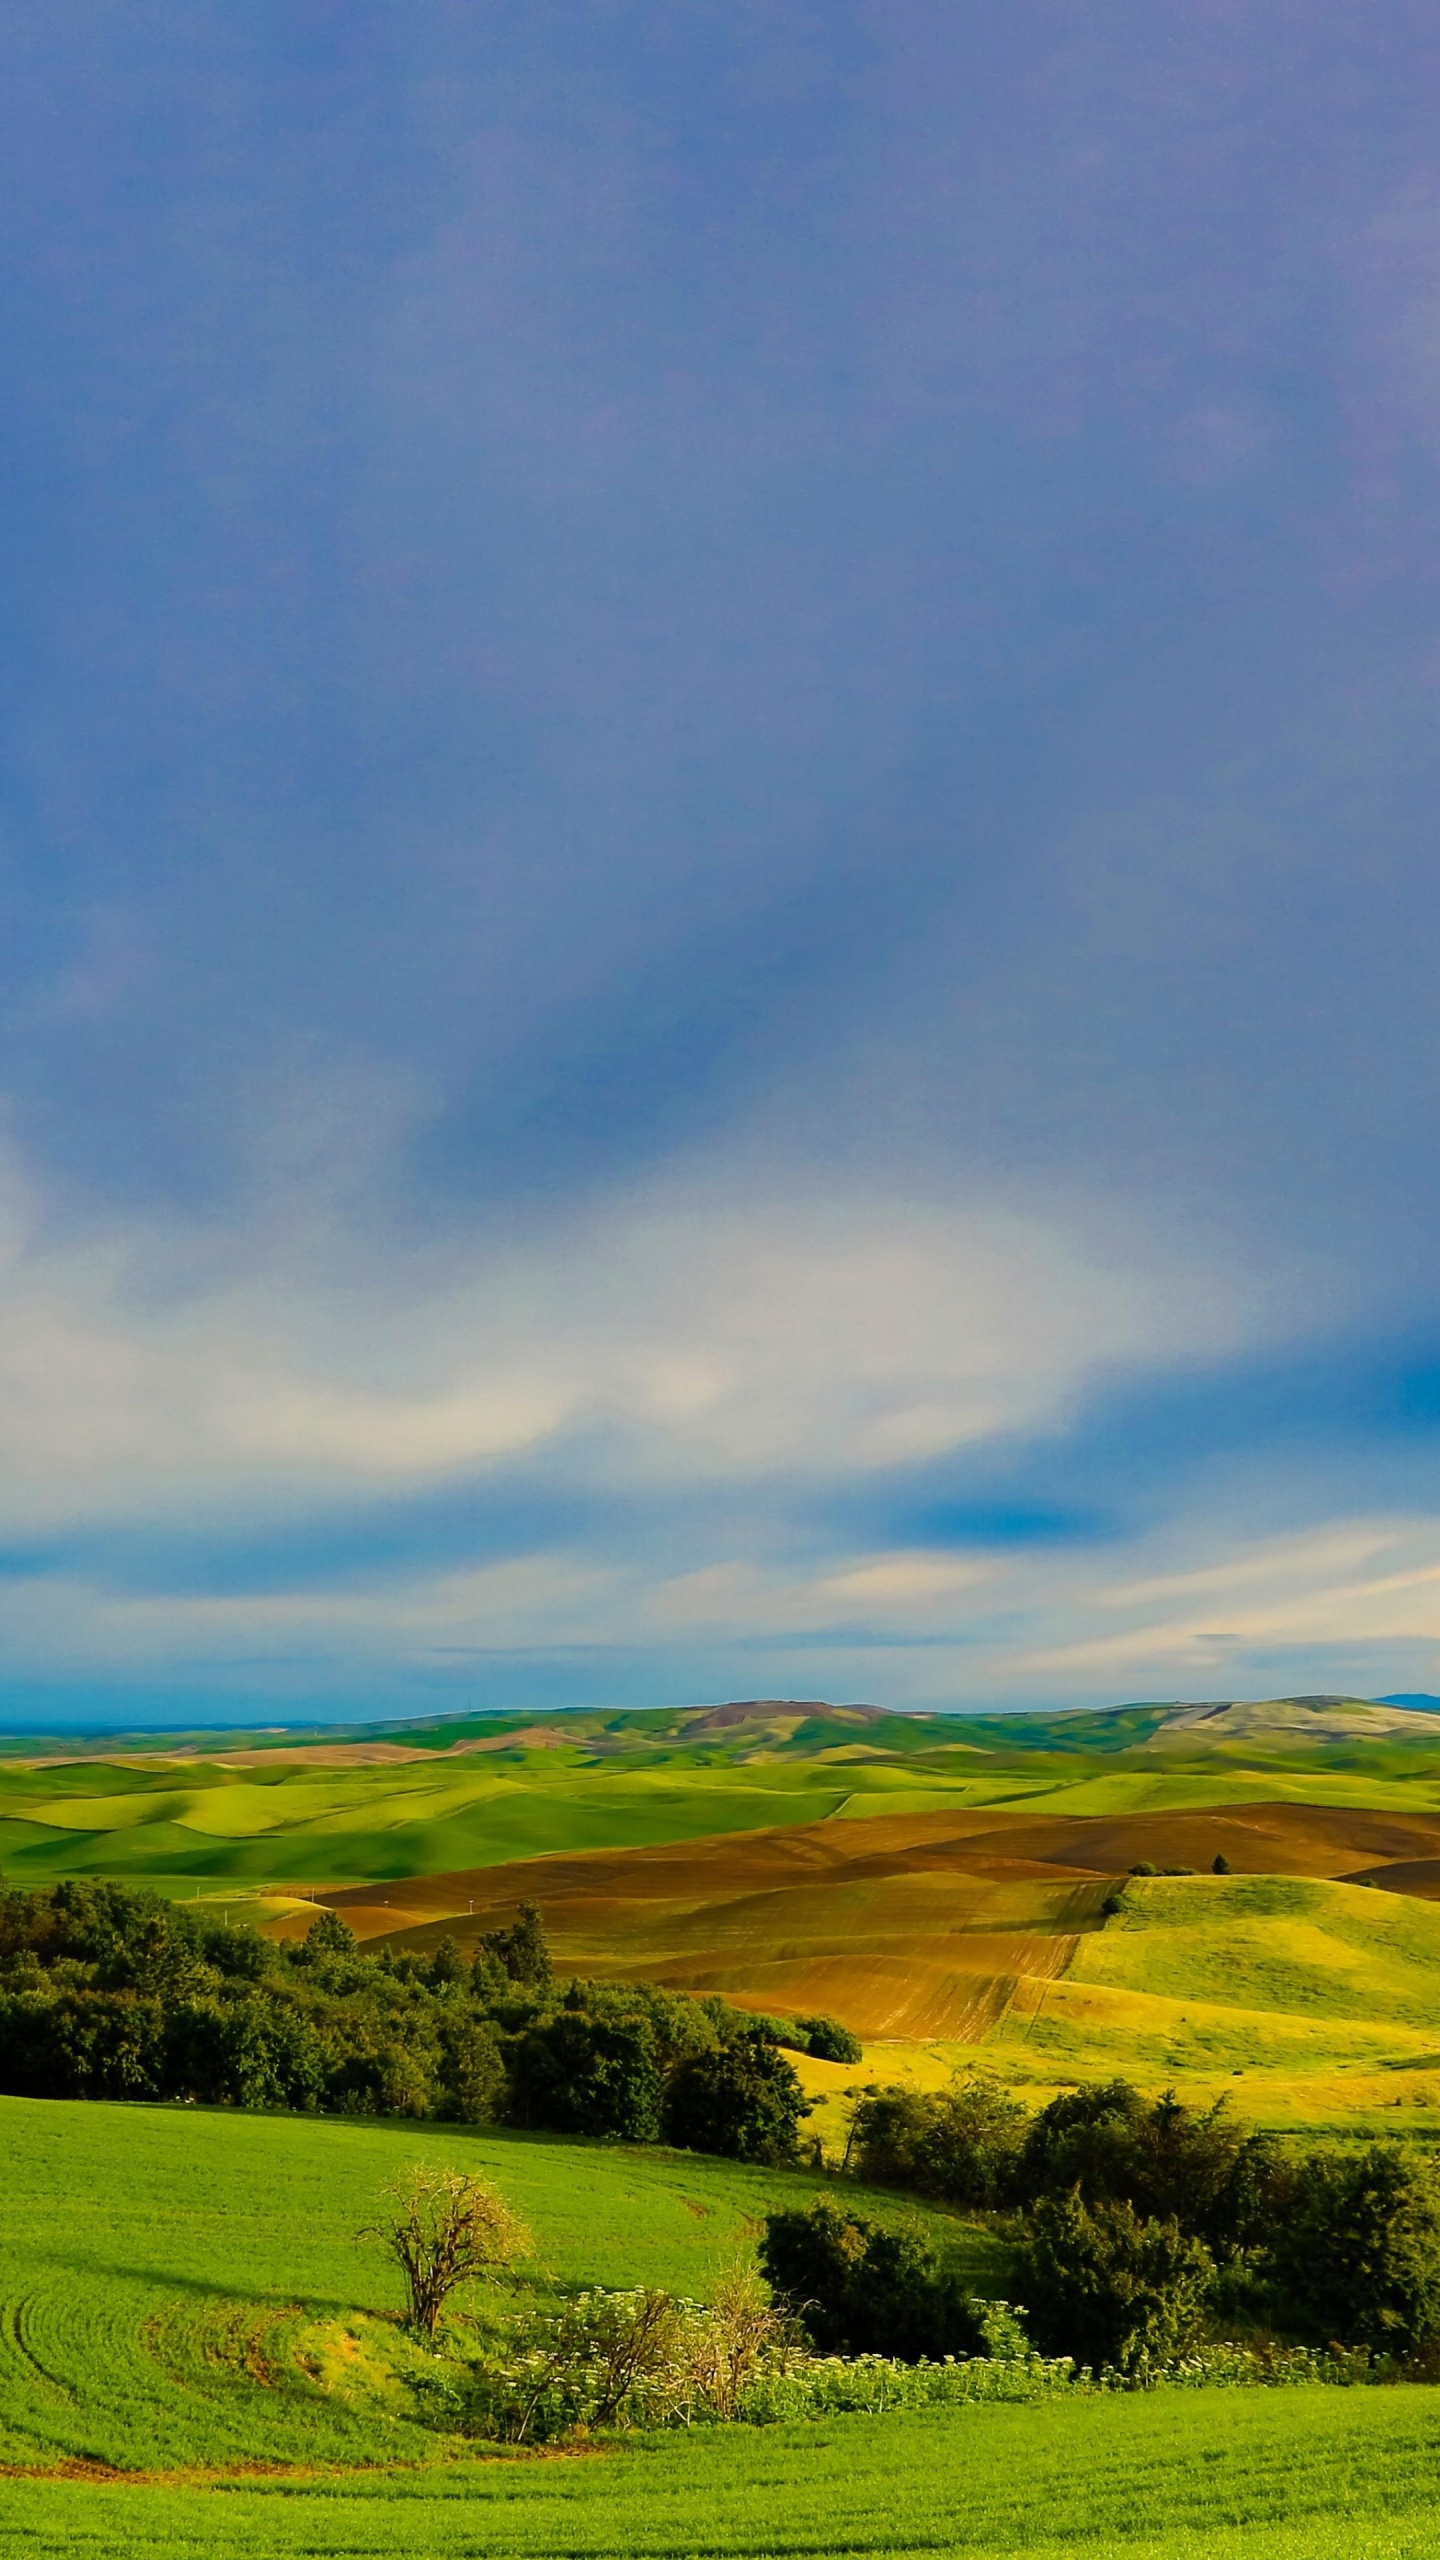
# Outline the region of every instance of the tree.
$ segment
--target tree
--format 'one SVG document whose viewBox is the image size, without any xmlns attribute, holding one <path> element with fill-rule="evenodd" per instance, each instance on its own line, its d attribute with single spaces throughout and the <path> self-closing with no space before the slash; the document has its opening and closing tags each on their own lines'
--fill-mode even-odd
<svg viewBox="0 0 1440 2560">
<path fill-rule="evenodd" d="M 358 1951 L 358 1941 L 354 1931 L 338 1911 L 328 1907 L 323 1909 L 306 1932 L 302 1943 L 305 1956 L 311 1963 L 350 1957 Z"/>
<path fill-rule="evenodd" d="M 667 2090 L 664 2120 L 666 2138 L 681 2147 L 738 2159 L 781 2164 L 794 2160 L 799 2122 L 811 2112 L 793 2067 L 763 2033 L 748 2029 L 720 2049 L 694 2055 L 676 2067 Z"/>
<path fill-rule="evenodd" d="M 823 2015 L 798 2018 L 795 2022 L 796 2032 L 804 2037 L 809 2054 L 813 2057 L 839 2063 L 851 2064 L 863 2060 L 863 2046 L 848 2028 L 832 2017 Z"/>
<path fill-rule="evenodd" d="M 1080 2364 L 1136 2376 L 1155 2363 L 1183 2352 L 1198 2336 L 1215 2263 L 1201 2240 L 1184 2234 L 1173 2218 L 1146 2221 L 1127 2202 L 1100 2203 L 1091 2211 L 1077 2194 L 1041 2199 L 1019 2250 L 1019 2271 L 1031 2327 L 1043 2352 L 1071 2356 Z"/>
<path fill-rule="evenodd" d="M 430 1962 L 430 1978 L 432 1986 L 439 1988 L 460 1984 L 466 1979 L 468 1970 L 461 1947 L 453 1935 L 445 1934 L 436 1944 Z"/>
<path fill-rule="evenodd" d="M 1018 2187 L 1028 2198 L 1077 2192 L 1085 2203 L 1128 2201 L 1143 2218 L 1173 2218 L 1222 2255 L 1253 2244 L 1269 2220 L 1280 2174 L 1279 2148 L 1272 2136 L 1249 2132 L 1232 2116 L 1223 2098 L 1204 2111 L 1192 2110 L 1168 2091 L 1149 2104 L 1129 2082 L 1117 2080 L 1063 2093 L 1042 2110 L 1028 2133 L 1019 2166 Z"/>
<path fill-rule="evenodd" d="M 1271 2251 L 1272 2270 L 1299 2325 L 1319 2342 L 1337 2341 L 1400 2356 L 1411 2355 L 1440 2337 L 1440 2175 L 1432 2162 L 1392 2143 L 1372 2145 L 1357 2156 L 1313 2152 L 1298 2168 L 1284 2218 L 1277 2225 Z"/>
<path fill-rule="evenodd" d="M 986 2341 L 979 2308 L 919 2233 L 889 2230 L 822 2197 L 811 2207 L 768 2215 L 759 2253 L 762 2270 L 780 2302 L 801 2324 L 819 2353 L 876 2353 L 907 2361 L 984 2353 Z"/>
<path fill-rule="evenodd" d="M 866 2092 L 855 2109 L 852 2142 L 854 2165 L 860 2175 L 877 2183 L 899 2184 L 971 2208 L 992 2207 L 1009 2199 L 1029 2119 L 1025 2108 L 986 2073 L 957 2076 L 947 2091 L 928 2094 L 896 2086 Z"/>
<path fill-rule="evenodd" d="M 523 2125 L 652 2142 L 659 2134 L 663 2088 L 653 2033 L 647 2020 L 628 2016 L 601 2018 L 565 2006 L 552 2018 L 529 2029 L 515 2049 L 512 2062 L 513 2112 Z"/>
<path fill-rule="evenodd" d="M 1030 2199 L 1065 2193 L 1077 2186 L 1086 2201 L 1125 2196 L 1129 2189 L 1134 2130 L 1145 2110 L 1142 2095 L 1128 2082 L 1117 2079 L 1062 2092 L 1037 2114 L 1026 2135 L 1018 2170 L 1021 2193 Z"/>
<path fill-rule="evenodd" d="M 542 1916 L 537 1906 L 527 1902 L 521 1906 L 517 1922 L 485 1934 L 480 1941 L 481 1950 L 495 1960 L 511 1981 L 529 1988 L 542 1988 L 550 1982 L 552 1970 Z"/>
<path fill-rule="evenodd" d="M 513 2262 L 530 2247 L 530 2234 L 501 2197 L 476 2177 L 417 2166 L 406 2185 L 387 2190 L 389 2209 L 381 2221 L 365 2228 L 359 2237 L 377 2239 L 398 2262 L 407 2284 L 409 2322 L 424 2335 L 434 2336 L 444 2305 L 463 2284 Z"/>
<path fill-rule="evenodd" d="M 1231 1871 L 1230 1861 L 1221 1853 L 1217 1853 L 1212 1862 L 1212 1873 L 1218 1876 L 1228 1875 Z"/>
</svg>

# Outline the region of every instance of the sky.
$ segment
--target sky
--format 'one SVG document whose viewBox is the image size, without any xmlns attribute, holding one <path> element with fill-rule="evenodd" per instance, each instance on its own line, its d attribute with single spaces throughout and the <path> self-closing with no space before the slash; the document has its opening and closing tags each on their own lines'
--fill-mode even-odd
<svg viewBox="0 0 1440 2560">
<path fill-rule="evenodd" d="M 0 1718 L 21 1725 L 303 1720 L 789 1695 L 947 1708 L 1440 1687 L 1440 18 L 1415 0 L 676 0 L 14 1 L 0 55 Z"/>
</svg>

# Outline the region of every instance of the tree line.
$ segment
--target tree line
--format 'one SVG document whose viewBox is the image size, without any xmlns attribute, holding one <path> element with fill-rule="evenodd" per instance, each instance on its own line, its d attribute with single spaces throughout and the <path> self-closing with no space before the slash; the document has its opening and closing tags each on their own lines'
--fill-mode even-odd
<svg viewBox="0 0 1440 2560">
<path fill-rule="evenodd" d="M 1244 2126 L 1223 2098 L 1208 2108 L 1187 2107 L 1171 2091 L 1151 2100 L 1121 2078 L 1063 2092 L 1034 2114 L 986 2074 L 973 2073 L 938 2094 L 893 2087 L 865 2091 L 854 2107 L 846 2164 L 862 2178 L 993 2217 L 1013 2245 L 1014 2287 L 1039 2350 L 1093 2368 L 1132 2374 L 1184 2354 L 1204 2338 L 1237 2333 L 1347 2349 L 1384 2361 L 1440 2367 L 1440 2173 L 1429 2150 L 1397 2142 L 1310 2147 Z M 780 2290 L 837 2306 L 826 2332 L 855 2351 L 880 2340 L 885 2240 L 843 2231 L 834 2206 L 823 2202 L 807 2217 L 783 2217 L 767 2242 Z M 947 2352 L 965 2353 L 960 2322 Z M 915 2329 L 932 2337 L 934 2311 Z"/>
<path fill-rule="evenodd" d="M 428 1951 L 364 1951 L 339 1912 L 322 1910 L 302 1939 L 276 1942 L 206 1912 L 112 1883 L 67 1880 L 48 1890 L 0 1894 L 0 2092 L 31 2097 L 161 2100 L 248 2108 L 488 2122 L 674 2144 L 755 2161 L 793 2161 L 808 2105 L 783 2047 L 858 2059 L 859 2044 L 833 2019 L 759 2019 L 716 1998 L 693 1999 L 652 1986 L 555 1979 L 540 1914 L 527 1905 L 514 1923 L 489 1933 L 470 1960 L 452 1937 Z"/>
</svg>

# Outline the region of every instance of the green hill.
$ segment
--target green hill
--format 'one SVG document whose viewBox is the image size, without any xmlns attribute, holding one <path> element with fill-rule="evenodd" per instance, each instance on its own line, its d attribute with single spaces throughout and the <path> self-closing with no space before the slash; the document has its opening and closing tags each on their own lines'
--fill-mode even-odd
<svg viewBox="0 0 1440 2560">
<path fill-rule="evenodd" d="M 375 2315 L 390 2297 L 380 2262 L 351 2244 L 383 2184 L 416 2156 L 484 2164 L 533 2222 L 541 2247 L 532 2280 L 681 2283 L 697 2293 L 771 2200 L 808 2191 L 806 2181 L 689 2158 L 460 2131 L 0 2101 L 6 2167 L 0 2213 L 0 2553 L 30 2560 L 396 2560 L 836 2560 L 936 2560 L 1305 2560 L 1341 2548 L 1352 2560 L 1417 2560 L 1434 2553 L 1440 2458 L 1431 2389 L 1190 2391 L 675 2434 L 545 2458 L 477 2459 L 465 2444 L 419 2424 L 397 2333 Z M 946 2224 L 979 2283 L 998 2272 L 993 2245 Z"/>
<path fill-rule="evenodd" d="M 450 1718 L 419 1726 L 358 1728 L 338 1737 L 239 1736 L 223 1750 L 180 1742 L 135 1753 L 15 1757 L 0 1763 L 0 1868 L 16 1882 L 44 1882 L 69 1873 L 242 1886 L 359 1883 L 484 1867 L 539 1854 L 646 1845 L 823 1820 L 986 1806 L 1089 1815 L 1262 1799 L 1440 1810 L 1440 1721 L 1429 1713 L 1337 1699 L 1217 1706 L 1146 1706 L 1054 1716 L 904 1716 L 869 1707 L 754 1701 L 713 1708 L 519 1718 Z"/>
</svg>

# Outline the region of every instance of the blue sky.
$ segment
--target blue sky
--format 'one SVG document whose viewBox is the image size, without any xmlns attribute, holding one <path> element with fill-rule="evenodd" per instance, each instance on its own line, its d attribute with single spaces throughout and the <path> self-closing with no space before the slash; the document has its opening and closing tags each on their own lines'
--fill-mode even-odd
<svg viewBox="0 0 1440 2560">
<path fill-rule="evenodd" d="M 1108 5 L 576 4 L 20 5 L 0 30 L 5 336 L 0 684 L 0 1713 L 21 1721 L 317 1716 L 795 1693 L 937 1706 L 1440 1687 L 1440 138 L 1440 23 L 1399 0 L 1108 0 Z"/>
</svg>

